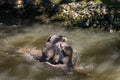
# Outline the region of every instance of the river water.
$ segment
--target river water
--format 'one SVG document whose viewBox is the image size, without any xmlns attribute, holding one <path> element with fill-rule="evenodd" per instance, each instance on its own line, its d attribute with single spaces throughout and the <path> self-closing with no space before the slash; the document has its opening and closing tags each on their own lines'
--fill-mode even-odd
<svg viewBox="0 0 120 80">
<path fill-rule="evenodd" d="M 36 24 L 31 27 L 26 27 L 26 28 L 10 30 L 10 29 L 1 30 L 0 33 L 0 80 L 120 80 L 120 34 L 118 33 L 114 33 L 104 32 L 92 30 L 71 29 L 67 29 L 63 27 L 60 27 L 52 25 L 40 25 Z M 74 51 L 73 58 L 74 63 L 75 61 L 75 66 L 73 70 L 72 69 L 71 74 L 64 70 L 59 70 L 51 67 L 44 63 L 41 63 L 37 61 L 32 60 L 16 52 L 17 49 L 21 47 L 35 48 L 39 49 L 43 47 L 44 44 L 48 37 L 49 36 L 54 34 L 61 34 L 67 37 L 68 39 L 68 44 L 71 45 Z M 77 72 L 79 71 L 83 71 L 81 72 L 89 73 L 91 76 Z"/>
</svg>

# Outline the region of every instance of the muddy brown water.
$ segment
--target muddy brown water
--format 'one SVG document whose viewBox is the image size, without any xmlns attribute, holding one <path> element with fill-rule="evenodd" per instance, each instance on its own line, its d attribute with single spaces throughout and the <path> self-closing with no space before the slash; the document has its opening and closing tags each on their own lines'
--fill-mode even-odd
<svg viewBox="0 0 120 80">
<path fill-rule="evenodd" d="M 78 29 L 70 30 L 66 30 L 65 28 L 52 25 L 39 25 L 35 24 L 37 25 L 33 25 L 33 27 L 28 27 L 20 30 L 2 31 L 0 33 L 0 80 L 120 80 L 120 34 L 118 33 L 114 33 L 112 34 L 108 32 L 104 32 L 89 30 L 82 30 Z M 41 63 L 37 61 L 32 60 L 29 58 L 17 53 L 16 50 L 21 47 L 35 48 L 39 49 L 43 47 L 44 44 L 48 37 L 49 36 L 54 34 L 61 34 L 67 37 L 68 39 L 68 44 L 72 46 L 73 50 L 74 50 L 73 59 L 75 62 L 75 68 L 84 72 L 88 72 L 94 76 L 92 77 L 91 77 L 87 75 L 80 74 L 72 69 L 71 73 L 73 74 L 69 74 L 67 71 L 63 70 L 59 70 L 51 67 L 44 63 Z"/>
</svg>

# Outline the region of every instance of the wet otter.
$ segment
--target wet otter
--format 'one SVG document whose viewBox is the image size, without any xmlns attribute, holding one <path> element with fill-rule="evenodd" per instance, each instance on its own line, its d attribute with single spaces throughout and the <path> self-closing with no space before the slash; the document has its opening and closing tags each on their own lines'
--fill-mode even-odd
<svg viewBox="0 0 120 80">
<path fill-rule="evenodd" d="M 46 43 L 44 48 L 43 49 L 43 54 L 47 55 L 46 56 L 46 62 L 50 65 L 54 67 L 60 67 L 58 68 L 69 67 L 73 67 L 72 58 L 73 50 L 71 46 L 69 46 L 66 42 L 67 40 L 68 39 L 61 35 L 52 35 L 52 36 L 48 38 L 47 43 Z"/>
</svg>

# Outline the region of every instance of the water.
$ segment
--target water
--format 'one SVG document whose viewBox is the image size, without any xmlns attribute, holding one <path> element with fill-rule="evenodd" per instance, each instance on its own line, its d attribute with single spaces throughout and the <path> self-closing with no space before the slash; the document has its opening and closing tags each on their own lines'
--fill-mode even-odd
<svg viewBox="0 0 120 80">
<path fill-rule="evenodd" d="M 3 80 L 120 80 L 120 76 L 119 78 L 120 72 L 120 37 L 119 33 L 113 33 L 103 32 L 91 30 L 82 30 L 78 29 L 70 30 L 72 29 L 67 30 L 66 28 L 52 25 L 40 25 L 36 24 L 31 27 L 23 28 L 25 29 L 5 30 L 1 30 L 0 35 L 0 79 Z M 44 63 L 39 63 L 41 62 L 31 60 L 28 58 L 16 52 L 17 49 L 21 47 L 35 48 L 39 49 L 42 48 L 45 42 L 49 36 L 54 34 L 61 34 L 67 37 L 68 39 L 68 43 L 72 46 L 74 51 L 73 58 L 75 65 L 74 69 L 70 72 L 73 74 L 68 74 L 68 72 L 63 70 L 59 70 L 51 67 Z M 82 72 L 84 73 L 82 75 L 81 71 Z"/>
</svg>

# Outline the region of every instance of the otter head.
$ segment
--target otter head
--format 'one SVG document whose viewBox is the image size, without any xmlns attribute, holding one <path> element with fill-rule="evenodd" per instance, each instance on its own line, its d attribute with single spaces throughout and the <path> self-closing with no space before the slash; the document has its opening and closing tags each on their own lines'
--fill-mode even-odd
<svg viewBox="0 0 120 80">
<path fill-rule="evenodd" d="M 53 35 L 49 37 L 47 41 L 47 42 L 56 43 L 60 41 L 65 42 L 67 41 L 67 38 L 61 35 Z"/>
</svg>

